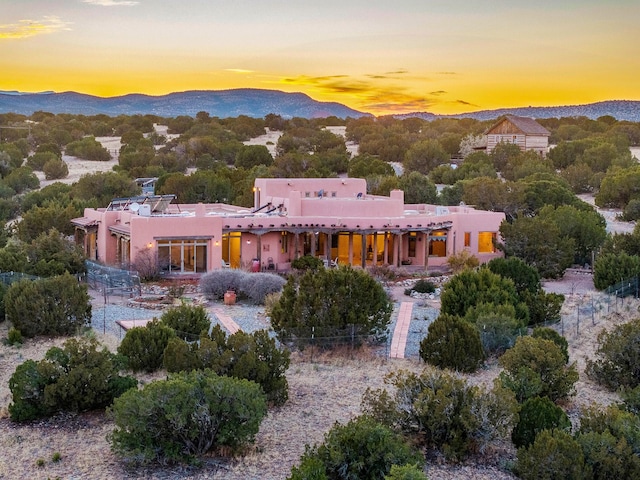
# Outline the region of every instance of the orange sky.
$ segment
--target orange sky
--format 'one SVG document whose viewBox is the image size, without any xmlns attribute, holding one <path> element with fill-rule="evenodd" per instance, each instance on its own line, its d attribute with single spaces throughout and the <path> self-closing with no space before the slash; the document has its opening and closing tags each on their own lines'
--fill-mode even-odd
<svg viewBox="0 0 640 480">
<path fill-rule="evenodd" d="M 633 0 L 594 1 L 442 0 L 328 0 L 314 4 L 277 0 L 187 0 L 180 2 L 161 0 L 1 0 L 0 13 L 0 90 L 37 91 L 74 91 L 103 96 L 131 93 L 161 94 L 194 89 L 260 88 L 304 92 L 316 100 L 340 102 L 358 110 L 379 114 L 427 111 L 434 113 L 457 113 L 506 107 L 580 104 L 612 99 L 640 100 L 640 61 L 636 51 L 640 41 L 640 2 Z"/>
</svg>

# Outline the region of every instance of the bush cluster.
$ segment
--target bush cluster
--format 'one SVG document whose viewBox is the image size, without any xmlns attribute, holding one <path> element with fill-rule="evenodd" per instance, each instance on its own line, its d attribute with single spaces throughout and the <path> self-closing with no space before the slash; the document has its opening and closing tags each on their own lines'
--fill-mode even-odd
<svg viewBox="0 0 640 480">
<path fill-rule="evenodd" d="M 596 361 L 588 360 L 586 370 L 588 375 L 597 382 L 612 390 L 616 390 L 621 387 L 634 388 L 640 384 L 640 346 L 640 318 L 624 324 L 616 326 L 610 331 L 604 330 L 599 334 L 598 339 L 599 346 L 596 352 Z"/>
<path fill-rule="evenodd" d="M 291 266 L 293 269 L 300 270 L 317 270 L 324 267 L 322 259 L 316 257 L 311 255 L 305 255 L 297 258 L 292 261 Z"/>
<path fill-rule="evenodd" d="M 94 339 L 69 339 L 62 348 L 56 347 L 49 349 L 41 361 L 28 360 L 17 367 L 8 384 L 12 394 L 12 402 L 9 406 L 10 417 L 16 421 L 25 421 L 48 416 L 60 411 L 79 412 L 102 408 L 111 404 L 113 400 L 127 390 L 136 387 L 137 382 L 134 378 L 120 376 L 119 372 L 124 366 L 123 360 L 106 349 L 98 350 L 98 342 Z"/>
<path fill-rule="evenodd" d="M 339 345 L 359 345 L 366 340 L 378 341 L 386 337 L 392 309 L 392 304 L 383 287 L 366 271 L 353 269 L 349 265 L 331 269 L 321 269 L 315 272 L 307 271 L 301 276 L 290 276 L 284 288 L 278 304 L 274 305 L 271 314 L 271 323 L 280 340 L 304 348 L 312 343 L 323 348 L 329 348 Z"/>
<path fill-rule="evenodd" d="M 427 336 L 420 342 L 420 357 L 427 363 L 442 368 L 447 368 L 463 372 L 473 372 L 483 364 L 485 356 L 479 332 L 474 325 L 453 315 L 444 314 L 439 316 L 436 320 L 429 325 Z"/>
<path fill-rule="evenodd" d="M 259 384 L 266 395 L 269 402 L 276 405 L 283 405 L 288 398 L 288 384 L 285 374 L 290 362 L 289 352 L 278 348 L 274 340 L 263 329 L 250 334 L 239 331 L 228 337 L 217 324 L 209 335 L 202 335 L 198 342 L 188 343 L 176 337 L 172 338 L 164 351 L 164 366 L 170 372 L 210 369 L 217 374 L 250 380 Z"/>
<path fill-rule="evenodd" d="M 4 296 L 5 309 L 7 318 L 25 337 L 29 338 L 39 335 L 66 335 L 75 334 L 82 327 L 89 325 L 91 318 L 91 305 L 86 285 L 81 284 L 69 274 L 36 280 L 22 280 L 11 285 Z"/>
<path fill-rule="evenodd" d="M 220 269 L 209 272 L 201 277 L 200 284 L 200 289 L 209 299 L 222 299 L 227 291 L 233 291 L 237 294 L 245 296 L 254 303 L 261 304 L 265 302 L 265 297 L 269 294 L 281 291 L 285 283 L 284 279 L 276 274 L 265 272 L 250 273 L 236 269 Z"/>
<path fill-rule="evenodd" d="M 506 351 L 499 360 L 499 364 L 505 369 L 500 373 L 500 380 L 502 384 L 513 391 L 520 402 L 536 396 L 547 397 L 554 402 L 571 396 L 574 392 L 574 385 L 578 379 L 578 373 L 575 363 L 568 366 L 566 357 L 561 348 L 554 341 L 543 338 L 525 337 L 519 337 L 512 348 Z"/>
<path fill-rule="evenodd" d="M 421 278 L 416 283 L 414 286 L 405 290 L 405 295 L 411 295 L 412 292 L 423 293 L 433 293 L 436 289 L 436 285 L 432 282 L 427 279 Z"/>
<path fill-rule="evenodd" d="M 165 350 L 171 339 L 175 337 L 175 333 L 173 329 L 156 319 L 141 327 L 136 327 L 129 329 L 118 347 L 118 353 L 126 358 L 128 368 L 135 372 L 141 371 L 152 372 L 162 367 Z"/>
<path fill-rule="evenodd" d="M 527 447 L 533 443 L 538 433 L 544 430 L 560 429 L 566 431 L 570 431 L 571 425 L 569 418 L 563 410 L 546 397 L 533 397 L 528 399 L 521 405 L 519 413 L 519 419 L 512 433 L 512 441 L 516 447 Z"/>
<path fill-rule="evenodd" d="M 307 444 L 299 466 L 293 467 L 289 480 L 348 478 L 361 479 L 384 480 L 394 466 L 411 466 L 422 461 L 421 455 L 400 436 L 387 427 L 366 416 L 360 416 L 344 425 L 338 423 L 325 435 L 323 444 L 311 447 Z"/>
<path fill-rule="evenodd" d="M 161 315 L 160 320 L 163 324 L 173 329 L 180 338 L 197 339 L 201 333 L 208 332 L 211 322 L 207 312 L 204 306 L 183 304 L 177 307 L 170 308 Z"/>
<path fill-rule="evenodd" d="M 156 461 L 162 463 L 187 461 L 223 446 L 234 448 L 252 442 L 267 411 L 266 399 L 256 383 L 246 380 L 219 376 L 208 370 L 171 375 L 167 381 L 155 381 L 145 386 L 143 390 L 131 389 L 114 401 L 110 413 L 115 423 L 115 428 L 109 438 L 113 451 L 135 462 L 146 463 Z"/>
<path fill-rule="evenodd" d="M 460 459 L 476 451 L 483 452 L 493 442 L 508 438 L 517 419 L 518 405 L 512 392 L 497 385 L 490 391 L 468 384 L 465 380 L 436 369 L 426 369 L 420 374 L 404 371 L 395 372 L 387 377 L 386 381 L 396 387 L 393 395 L 384 389 L 368 389 L 363 396 L 362 406 L 364 413 L 393 429 L 418 439 L 422 446 L 440 451 L 449 459 Z"/>
</svg>

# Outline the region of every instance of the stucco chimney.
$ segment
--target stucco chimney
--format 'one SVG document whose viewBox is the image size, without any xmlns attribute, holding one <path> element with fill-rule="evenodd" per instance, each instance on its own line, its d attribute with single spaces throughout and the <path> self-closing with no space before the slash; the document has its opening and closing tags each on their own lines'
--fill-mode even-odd
<svg viewBox="0 0 640 480">
<path fill-rule="evenodd" d="M 404 191 L 402 190 L 392 190 L 390 193 L 390 198 L 393 199 L 398 200 L 402 202 L 403 205 L 404 203 Z"/>
</svg>

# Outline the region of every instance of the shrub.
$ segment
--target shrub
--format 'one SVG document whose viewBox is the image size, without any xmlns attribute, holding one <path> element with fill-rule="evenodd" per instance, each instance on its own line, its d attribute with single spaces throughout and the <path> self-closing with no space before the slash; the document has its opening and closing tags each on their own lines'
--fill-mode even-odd
<svg viewBox="0 0 640 480">
<path fill-rule="evenodd" d="M 203 335 L 198 342 L 190 345 L 181 340 L 173 339 L 169 342 L 164 353 L 164 366 L 170 372 L 188 371 L 195 369 L 209 369 L 218 374 L 255 381 L 261 386 L 269 402 L 278 405 L 284 404 L 288 398 L 288 384 L 285 374 L 290 362 L 290 355 L 288 351 L 279 349 L 274 341 L 264 329 L 250 334 L 239 331 L 228 337 L 220 327 L 216 324 L 210 336 Z"/>
<path fill-rule="evenodd" d="M 208 333 L 211 321 L 206 310 L 203 306 L 189 305 L 183 304 L 183 305 L 169 309 L 162 314 L 160 318 L 160 322 L 174 330 L 179 337 L 190 340 L 194 340 L 198 338 L 202 332 Z"/>
<path fill-rule="evenodd" d="M 200 280 L 200 290 L 210 299 L 223 299 L 224 293 L 230 290 L 239 293 L 246 277 L 251 274 L 244 271 L 236 269 L 221 269 L 214 270 L 203 275 Z"/>
<path fill-rule="evenodd" d="M 331 269 L 322 269 L 315 272 L 307 271 L 299 277 L 291 275 L 284 287 L 279 303 L 271 310 L 271 323 L 280 340 L 284 342 L 291 342 L 303 349 L 312 342 L 326 348 L 346 344 L 359 345 L 366 339 L 380 340 L 386 337 L 392 309 L 392 304 L 383 287 L 364 270 L 356 270 L 348 266 Z"/>
<path fill-rule="evenodd" d="M 322 259 L 309 255 L 304 255 L 293 260 L 291 264 L 291 268 L 298 270 L 312 270 L 314 271 L 323 268 L 324 264 Z"/>
<path fill-rule="evenodd" d="M 468 373 L 473 372 L 482 365 L 485 357 L 483 348 L 478 330 L 471 324 L 455 316 L 445 314 L 440 316 L 429 325 L 427 336 L 420 342 L 420 357 L 427 363 L 442 368 L 447 368 Z"/>
<path fill-rule="evenodd" d="M 570 420 L 564 411 L 547 398 L 535 397 L 526 400 L 522 405 L 519 412 L 519 420 L 512 433 L 512 441 L 516 447 L 527 447 L 533 443 L 538 433 L 544 430 L 560 429 L 565 431 L 569 431 L 571 427 Z"/>
<path fill-rule="evenodd" d="M 447 259 L 447 263 L 451 269 L 453 274 L 457 274 L 467 269 L 471 270 L 477 268 L 479 265 L 479 261 L 477 257 L 472 254 L 467 250 L 463 250 L 459 253 L 450 255 Z"/>
<path fill-rule="evenodd" d="M 596 259 L 594 265 L 593 279 L 595 288 L 603 290 L 622 281 L 640 274 L 640 258 L 636 255 L 630 255 L 625 252 L 619 252 L 617 253 L 601 253 Z"/>
<path fill-rule="evenodd" d="M 550 328 L 544 327 L 537 327 L 539 328 L 534 328 L 531 336 L 534 338 L 541 338 L 553 341 L 560 349 L 565 359 L 565 363 L 569 363 L 568 342 L 565 337 L 561 335 L 556 331 Z"/>
<path fill-rule="evenodd" d="M 385 480 L 428 480 L 426 475 L 421 468 L 420 469 L 417 464 L 415 465 L 405 465 L 401 466 L 397 465 L 392 465 L 389 474 L 385 478 Z"/>
<path fill-rule="evenodd" d="M 343 425 L 336 423 L 326 435 L 322 444 L 314 447 L 307 446 L 301 458 L 301 465 L 292 469 L 290 480 L 314 478 L 348 478 L 377 479 L 384 480 L 393 465 L 400 464 L 417 463 L 422 461 L 421 455 L 413 449 L 398 435 L 388 428 L 365 416 L 360 416 Z"/>
<path fill-rule="evenodd" d="M 60 157 L 56 154 L 52 152 L 36 152 L 31 156 L 27 158 L 26 165 L 30 168 L 35 171 L 42 171 L 46 163 L 50 161 L 59 161 Z"/>
<path fill-rule="evenodd" d="M 533 444 L 526 448 L 519 449 L 515 469 L 519 477 L 525 480 L 555 479 L 570 480 L 583 480 L 591 478 L 591 470 L 585 463 L 585 458 L 579 444 L 570 434 L 560 430 L 543 430 L 536 438 Z"/>
<path fill-rule="evenodd" d="M 275 293 L 270 293 L 266 295 L 264 300 L 265 314 L 266 316 L 270 317 L 273 308 L 280 300 L 281 292 L 273 292 Z"/>
<path fill-rule="evenodd" d="M 247 275 L 244 279 L 241 286 L 241 292 L 249 298 L 254 304 L 264 304 L 267 295 L 279 292 L 281 292 L 286 280 L 277 274 L 269 273 L 263 272 L 265 273 L 255 273 L 251 275 Z"/>
<path fill-rule="evenodd" d="M 637 453 L 632 446 L 628 444 L 624 438 L 616 438 L 608 429 L 603 432 L 592 432 L 577 434 L 576 439 L 580 446 L 585 457 L 585 462 L 587 466 L 591 468 L 594 480 L 625 479 L 640 478 L 640 459 Z"/>
<path fill-rule="evenodd" d="M 81 412 L 105 407 L 111 404 L 113 400 L 127 390 L 136 386 L 138 381 L 131 377 L 123 377 L 118 374 L 124 361 L 104 348 L 99 351 L 96 339 L 69 339 L 62 348 L 56 347 L 49 349 L 41 361 L 28 360 L 17 367 L 9 382 L 13 402 L 9 406 L 9 413 L 14 421 L 23 421 L 48 416 L 60 411 Z"/>
<path fill-rule="evenodd" d="M 504 369 L 499 378 L 503 385 L 512 390 L 520 402 L 535 396 L 548 396 L 553 402 L 568 397 L 574 393 L 574 385 L 578 378 L 578 374 L 575 364 L 567 365 L 562 350 L 552 341 L 541 338 L 521 337 L 516 340 L 515 345 L 500 357 L 499 362 Z"/>
<path fill-rule="evenodd" d="M 23 337 L 20 331 L 14 327 L 11 327 L 8 332 L 7 337 L 7 342 L 8 344 L 13 346 L 17 345 L 21 345 L 23 342 Z"/>
<path fill-rule="evenodd" d="M 604 409 L 595 405 L 582 410 L 580 420 L 579 434 L 595 433 L 600 434 L 608 432 L 619 441 L 623 441 L 632 448 L 636 456 L 640 451 L 640 417 L 629 412 L 622 410 L 616 406 L 610 406 Z"/>
<path fill-rule="evenodd" d="M 596 352 L 597 361 L 587 360 L 587 375 L 611 390 L 615 390 L 622 386 L 634 388 L 640 384 L 640 350 L 638 346 L 640 342 L 640 318 L 621 325 L 615 326 L 611 332 L 604 330 L 599 334 L 598 339 L 599 346 Z"/>
<path fill-rule="evenodd" d="M 76 333 L 80 328 L 90 323 L 91 317 L 91 307 L 86 285 L 79 284 L 77 280 L 69 274 L 37 280 L 22 280 L 11 285 L 4 296 L 5 308 L 7 318 L 25 337 L 29 338 L 39 335 L 67 335 Z"/>
<path fill-rule="evenodd" d="M 468 385 L 466 381 L 437 369 L 426 369 L 419 375 L 411 372 L 401 371 L 390 374 L 385 381 L 393 385 L 395 391 L 393 397 L 384 389 L 372 390 L 368 388 L 363 397 L 362 404 L 363 412 L 384 424 L 415 437 L 424 446 L 442 451 L 449 458 L 463 458 L 473 451 L 483 452 L 492 441 L 508 438 L 517 417 L 517 403 L 513 394 L 497 385 L 490 392 L 475 386 Z"/>
<path fill-rule="evenodd" d="M 237 447 L 252 442 L 267 411 L 266 400 L 258 385 L 250 381 L 218 376 L 209 370 L 171 375 L 167 381 L 155 381 L 145 386 L 143 390 L 131 390 L 115 400 L 110 412 L 116 426 L 109 438 L 113 452 L 142 463 L 154 461 L 163 462 L 189 461 L 220 446 Z"/>
<path fill-rule="evenodd" d="M 174 330 L 155 319 L 143 327 L 137 327 L 129 329 L 118 348 L 118 353 L 127 358 L 127 365 L 133 372 L 142 371 L 152 372 L 163 366 L 163 353 L 170 339 L 175 336 Z"/>
<path fill-rule="evenodd" d="M 495 305 L 511 304 L 518 311 L 519 300 L 512 280 L 504 278 L 492 272 L 487 268 L 482 268 L 476 271 L 465 270 L 451 278 L 444 286 L 441 297 L 441 312 L 464 317 L 470 307 L 483 303 L 491 303 Z"/>
<path fill-rule="evenodd" d="M 481 335 L 480 336 L 485 355 L 501 354 L 506 350 L 514 345 L 517 337 L 526 333 L 523 321 L 516 318 L 515 308 L 511 305 L 502 305 L 496 306 L 484 303 L 468 309 L 464 320 L 474 324 Z"/>
<path fill-rule="evenodd" d="M 47 161 L 44 165 L 42 169 L 45 175 L 45 180 L 61 179 L 67 177 L 69 173 L 68 164 L 64 161 L 58 158 Z"/>
<path fill-rule="evenodd" d="M 640 219 L 640 199 L 631 199 L 624 208 L 623 215 L 623 219 L 627 221 L 636 221 Z"/>
<path fill-rule="evenodd" d="M 414 286 L 409 289 L 409 294 L 406 290 L 404 294 L 410 295 L 411 291 L 414 291 L 418 293 L 431 293 L 435 292 L 436 288 L 435 284 L 430 281 L 426 279 L 419 279 Z"/>
</svg>

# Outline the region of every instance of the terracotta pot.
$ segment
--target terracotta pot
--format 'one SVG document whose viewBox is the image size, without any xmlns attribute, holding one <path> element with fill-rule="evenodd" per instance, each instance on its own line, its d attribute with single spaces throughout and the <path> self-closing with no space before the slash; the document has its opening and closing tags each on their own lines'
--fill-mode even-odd
<svg viewBox="0 0 640 480">
<path fill-rule="evenodd" d="M 235 304 L 236 300 L 236 294 L 234 291 L 230 290 L 224 294 L 224 304 L 227 305 L 231 305 Z"/>
</svg>

